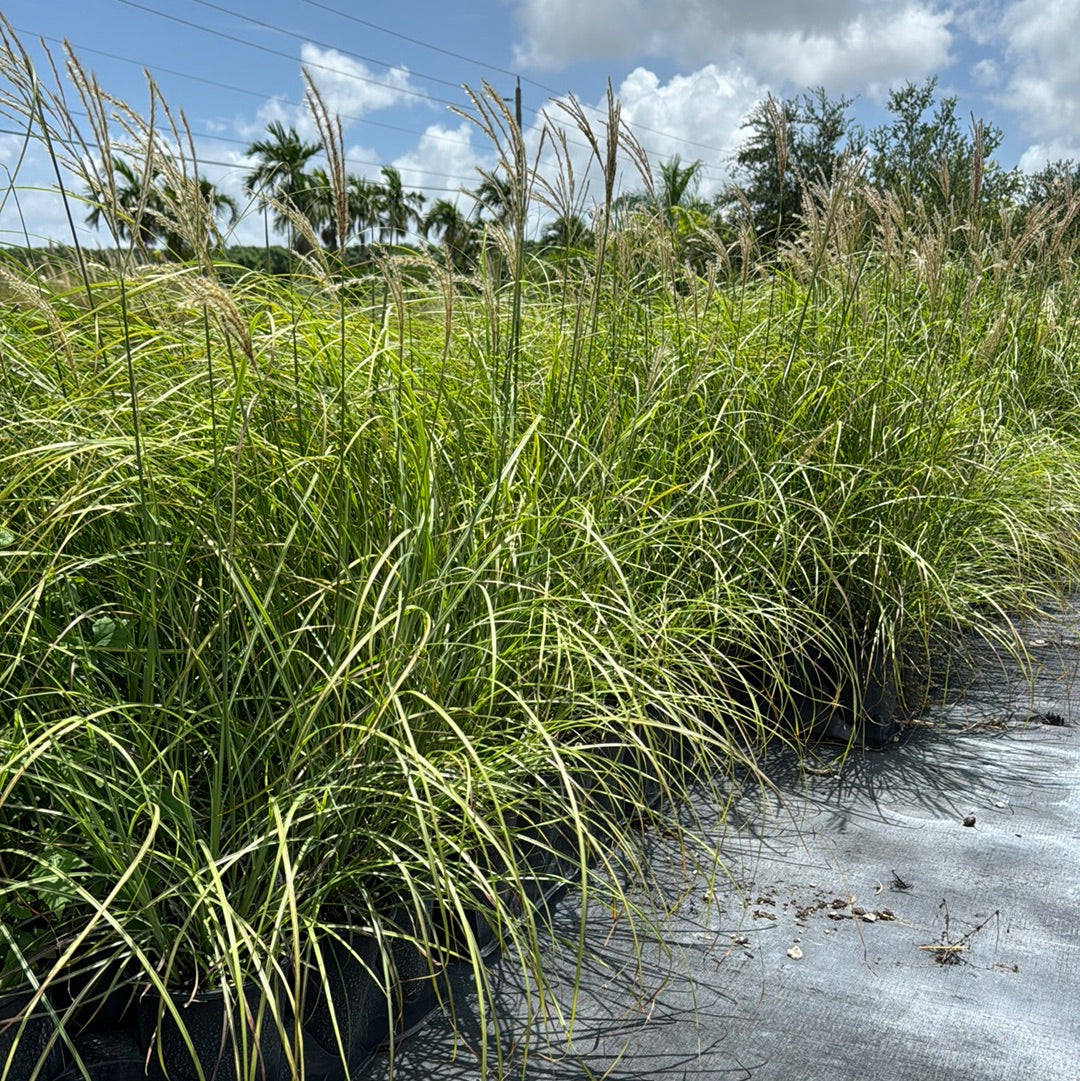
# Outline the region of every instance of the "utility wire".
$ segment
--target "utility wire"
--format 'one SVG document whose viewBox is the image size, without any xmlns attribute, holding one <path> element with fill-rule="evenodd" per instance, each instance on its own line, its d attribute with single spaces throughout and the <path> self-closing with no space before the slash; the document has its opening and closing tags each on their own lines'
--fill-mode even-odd
<svg viewBox="0 0 1080 1081">
<path fill-rule="evenodd" d="M 209 0 L 190 0 L 190 2 L 232 17 L 261 28 L 273 31 L 301 42 L 311 44 L 323 49 L 333 50 L 343 55 L 366 64 L 385 66 L 390 70 L 403 70 L 409 75 L 460 90 L 460 83 L 449 80 L 422 72 L 404 68 L 400 65 L 387 64 L 381 60 L 363 55 L 337 45 L 330 44 L 247 15 Z"/>
<path fill-rule="evenodd" d="M 313 0 L 302 0 L 328 12 L 432 50 L 446 54 L 467 63 L 515 77 L 540 89 L 557 99 L 563 97 L 565 93 L 504 68 L 450 51 L 417 38 L 406 36 Z M 369 58 L 339 47 L 316 41 L 277 25 L 253 18 L 208 0 L 192 0 L 192 2 L 301 41 L 308 41 L 322 48 L 329 48 L 366 63 L 372 63 L 392 69 L 398 66 L 376 58 Z M 276 55 L 294 59 L 286 53 L 162 12 L 133 0 L 116 0 L 118 2 L 208 33 Z M 640 123 L 631 122 L 636 129 L 665 137 L 686 145 L 725 154 L 729 151 L 725 148 L 675 135 Z M 348 75 L 362 81 L 399 90 L 394 84 L 341 71 L 324 65 L 310 64 L 306 66 Z M 423 99 L 453 107 L 458 103 L 421 92 L 400 90 Z M 461 87 L 459 83 L 418 72 L 409 72 L 420 78 L 448 86 Z M 585 105 L 585 109 L 602 116 L 602 111 L 593 106 Z M 543 110 L 531 107 L 526 110 L 535 116 Z M 648 152 L 655 155 L 655 151 L 645 147 Z"/>
<path fill-rule="evenodd" d="M 51 36 L 37 34 L 26 28 L 14 27 L 17 33 L 38 38 L 43 41 L 63 46 L 68 43 L 76 52 L 102 56 L 115 61 L 135 66 L 145 71 L 166 74 L 208 86 L 264 101 L 273 97 L 287 105 L 299 108 L 302 104 L 284 96 L 258 91 L 157 64 L 149 64 L 137 59 L 76 42 L 71 42 Z M 340 119 L 429 139 L 457 143 L 456 137 L 389 123 L 354 114 L 340 113 Z"/>
<path fill-rule="evenodd" d="M 201 156 L 196 157 L 198 166 L 211 165 L 227 169 L 231 171 L 244 168 L 241 163 L 234 161 L 227 161 Z M 455 194 L 469 194 L 462 186 L 452 188 L 425 184 L 425 190 L 430 191 Z M 354 165 L 373 165 L 381 167 L 384 163 L 363 159 L 346 158 L 344 163 Z M 462 179 L 475 183 L 478 177 L 464 178 L 454 174 L 426 173 L 426 175 L 438 177 L 442 179 Z M 243 142 L 243 140 L 233 139 L 196 132 L 191 132 L 194 137 L 234 142 Z M 0 135 L 25 137 L 26 133 L 25 129 L 13 129 L 0 127 Z M 71 116 L 85 117 L 87 113 L 77 110 L 71 110 Z M 100 149 L 96 142 L 89 140 L 85 143 L 89 148 Z M 427 172 L 407 166 L 398 171 L 408 171 Z M 38 185 L 30 186 L 36 190 Z"/>
<path fill-rule="evenodd" d="M 295 62 L 297 58 L 292 54 L 233 35 L 156 9 L 140 3 L 135 0 L 115 0 L 124 5 L 151 14 L 155 16 L 240 45 Z M 328 65 L 312 62 L 305 65 L 310 68 L 330 72 L 339 76 L 344 75 L 357 81 L 386 88 L 394 89 L 398 93 L 437 104 L 456 106 L 458 103 L 416 90 L 395 85 L 378 79 L 362 76 L 351 72 L 347 73 Z"/>
<path fill-rule="evenodd" d="M 405 70 L 407 74 L 461 90 L 463 84 L 403 68 L 397 64 L 376 58 L 366 57 L 338 46 L 318 41 L 280 26 L 252 18 L 234 10 L 203 0 L 191 1 L 294 39 L 338 52 L 351 58 L 385 67 L 389 70 Z M 171 14 L 133 0 L 115 0 L 124 5 L 144 12 L 232 42 L 295 62 L 294 55 Z M 308 62 L 305 67 L 326 71 L 332 74 L 388 89 L 436 104 L 458 109 L 463 102 L 435 96 L 419 90 L 403 88 L 397 84 L 369 76 L 363 76 L 324 64 Z M 527 112 L 539 116 L 541 109 L 529 107 Z"/>
<path fill-rule="evenodd" d="M 412 36 L 407 35 L 316 0 L 301 0 L 301 2 L 365 27 L 474 66 L 486 69 L 516 79 L 533 86 L 557 98 L 561 93 L 520 73 L 434 44 Z"/>
<path fill-rule="evenodd" d="M 542 91 L 556 99 L 564 97 L 568 91 L 561 91 L 520 73 L 434 44 L 425 40 L 404 34 L 369 20 L 360 18 L 350 13 L 317 0 L 301 0 L 301 2 L 347 20 L 428 50 L 517 79 Z M 726 148 L 673 135 L 667 132 L 634 122 L 634 126 L 640 130 L 673 139 L 684 144 L 721 153 L 727 153 Z M 602 115 L 602 111 L 593 106 L 583 105 L 585 109 Z M 201 3 L 205 0 L 193 0 Z"/>
<path fill-rule="evenodd" d="M 292 54 L 178 17 L 133 0 L 117 0 L 122 4 L 210 35 L 295 62 L 297 58 Z M 147 65 L 130 57 L 83 45 L 75 45 L 78 49 L 122 62 L 167 73 L 196 82 L 248 96 L 270 98 L 271 94 L 261 95 L 256 91 L 159 65 Z M 360 19 L 314 0 L 302 0 L 311 5 L 429 49 L 450 55 L 465 62 L 511 75 L 516 74 L 509 70 L 458 54 L 415 38 L 402 35 L 367 20 Z M 434 103 L 455 107 L 458 103 L 378 79 L 340 70 L 329 65 L 314 62 L 304 65 Z M 452 137 L 370 119 L 364 116 L 341 114 L 343 119 L 424 138 L 454 141 Z M 303 41 L 311 40 L 304 36 L 266 22 L 252 18 L 208 0 L 191 0 L 200 5 Z M 332 49 L 364 62 L 384 65 L 390 69 L 401 67 L 376 58 L 367 57 L 316 41 L 310 42 L 320 47 Z M 679 142 L 714 150 L 722 149 L 662 132 L 656 132 Z M 700 172 L 715 179 L 725 179 L 723 174 L 704 163 Z M 460 86 L 452 81 L 413 72 L 409 73 L 450 86 Z M 558 91 L 523 76 L 523 80 L 558 97 Z M 539 109 L 529 107 L 527 112 L 550 120 L 545 106 Z M 428 173 L 449 179 L 475 180 L 450 174 Z M 244 141 L 216 135 L 205 135 L 202 137 L 237 142 Z M 582 149 L 588 149 L 587 145 L 570 138 L 567 142 Z M 58 39 L 44 35 L 33 35 L 56 43 Z M 376 165 L 381 163 L 355 160 L 355 164 Z M 644 125 L 634 124 L 639 130 L 656 131 Z M 657 152 L 646 147 L 646 151 L 655 157 L 661 157 Z M 17 28 L 19 33 L 32 34 L 28 29 Z M 599 112 L 594 106 L 583 106 L 591 111 Z"/>
<path fill-rule="evenodd" d="M 474 184 L 477 180 L 477 176 L 466 176 L 433 171 L 412 166 L 394 167 L 407 172 L 421 172 L 426 175 L 446 180 L 457 180 Z M 251 141 L 234 136 L 192 130 L 191 135 L 196 138 L 245 146 L 250 146 Z M 242 92 L 253 93 L 224 84 L 164 68 L 160 70 L 226 89 L 234 89 Z M 346 157 L 346 164 L 381 167 L 393 164 L 376 160 Z M 236 168 L 240 168 L 242 163 L 214 161 L 212 159 L 200 157 L 199 162 Z M 439 187 L 426 185 L 429 191 L 458 192 L 460 188 Z M 385 124 L 378 125 L 423 136 L 428 134 Z M 140 62 L 114 54 L 104 53 L 110 58 L 136 64 Z M 70 113 L 72 117 L 88 118 L 86 111 L 71 108 Z M 0 128 L 0 134 L 10 134 L 25 135 L 25 131 L 10 131 Z M 362 118 L 354 118 L 361 122 L 376 123 Z M 104 51 L 91 49 L 86 51 L 102 53 Z M 30 32 L 15 28 L 20 34 Z M 43 40 L 57 40 L 51 37 Z M 89 141 L 87 145 L 96 145 Z"/>
</svg>

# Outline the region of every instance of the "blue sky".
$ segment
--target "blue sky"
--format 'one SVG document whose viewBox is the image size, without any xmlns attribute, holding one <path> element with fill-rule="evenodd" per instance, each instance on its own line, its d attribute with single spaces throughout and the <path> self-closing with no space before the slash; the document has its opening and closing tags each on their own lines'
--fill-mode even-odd
<svg viewBox="0 0 1080 1081">
<path fill-rule="evenodd" d="M 758 0 L 746 4 L 712 0 L 405 0 L 379 4 L 346 0 L 7 0 L 1 9 L 49 83 L 53 78 L 36 38 L 43 35 L 58 57 L 65 37 L 108 92 L 141 109 L 147 99 L 142 67 L 150 69 L 173 110 L 184 110 L 207 176 L 239 198 L 247 146 L 274 118 L 314 135 L 303 102 L 302 66 L 306 64 L 332 109 L 341 114 L 350 171 L 375 177 L 381 164 L 397 165 L 407 186 L 449 198 L 477 182 L 476 167 L 493 161 L 481 134 L 449 108 L 468 105 L 460 84 L 478 85 L 485 79 L 509 95 L 520 75 L 526 127 L 539 124 L 538 111 L 569 90 L 588 106 L 600 104 L 609 77 L 623 104 L 623 115 L 656 161 L 676 153 L 706 162 L 701 190 L 707 195 L 725 185 L 746 112 L 769 92 L 785 97 L 820 83 L 830 94 L 855 96 L 857 117 L 869 126 L 879 122 L 889 87 L 937 74 L 942 90 L 959 96 L 960 111 L 996 121 L 1007 132 L 999 161 L 1031 167 L 1057 157 L 1080 157 L 1080 69 L 1072 43 L 1080 39 L 1079 0 Z M 31 144 L 17 175 L 18 209 L 10 196 L 0 212 L 0 243 L 20 242 L 19 207 L 34 239 L 68 236 L 43 149 Z M 0 162 L 13 169 L 21 147 L 11 115 L 0 119 Z M 236 240 L 259 242 L 262 220 L 252 212 L 237 227 Z"/>
</svg>

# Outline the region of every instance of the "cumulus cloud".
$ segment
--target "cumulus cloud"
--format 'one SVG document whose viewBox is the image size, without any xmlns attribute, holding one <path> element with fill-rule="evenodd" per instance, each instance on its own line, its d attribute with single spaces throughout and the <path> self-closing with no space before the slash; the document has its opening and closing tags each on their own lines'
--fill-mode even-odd
<svg viewBox="0 0 1080 1081">
<path fill-rule="evenodd" d="M 305 42 L 300 49 L 301 64 L 308 70 L 331 114 L 340 116 L 343 128 L 371 113 L 401 105 L 410 105 L 422 100 L 412 82 L 407 68 L 399 67 L 376 70 L 333 49 L 325 49 Z M 254 124 L 237 123 L 238 134 L 245 138 L 259 137 L 269 123 L 276 121 L 296 128 L 301 137 L 312 140 L 316 135 L 316 129 L 306 104 L 293 102 L 280 95 L 267 100 L 259 109 Z"/>
<path fill-rule="evenodd" d="M 446 198 L 453 202 L 460 187 L 476 187 L 481 182 L 476 167 L 491 167 L 493 161 L 485 148 L 478 148 L 473 143 L 474 126 L 464 121 L 455 128 L 436 123 L 427 127 L 414 149 L 394 159 L 392 165 L 399 169 L 406 187 L 424 192 L 429 199 Z M 472 209 L 472 200 L 463 196 L 458 205 L 466 213 Z"/>
<path fill-rule="evenodd" d="M 410 72 L 405 67 L 392 67 L 380 72 L 374 71 L 361 62 L 346 56 L 332 49 L 326 50 L 305 42 L 301 47 L 301 62 L 309 70 L 331 113 L 358 117 L 370 112 L 415 100 L 414 87 L 410 84 Z"/>
<path fill-rule="evenodd" d="M 950 49 L 953 41 L 949 13 L 936 12 L 915 4 L 892 12 L 875 9 L 865 11 L 835 27 L 816 30 L 797 28 L 745 34 L 745 54 L 753 58 L 753 69 L 778 82 L 801 87 L 821 85 L 851 89 L 864 86 L 876 97 L 881 97 L 891 84 L 901 80 L 917 81 L 942 70 L 951 63 Z"/>
<path fill-rule="evenodd" d="M 521 0 L 518 16 L 525 38 L 515 46 L 515 57 L 518 64 L 542 68 L 557 68 L 576 61 L 598 59 L 621 59 L 643 50 L 643 16 L 640 0 L 593 0 L 588 4 L 573 0 Z"/>
<path fill-rule="evenodd" d="M 43 246 L 52 241 L 71 242 L 71 230 L 61 195 L 48 186 L 48 175 L 42 162 L 38 171 L 41 178 L 40 184 L 36 181 L 24 188 L 21 184 L 0 205 L 0 244 L 21 246 L 29 242 L 31 246 Z M 108 231 L 96 232 L 85 226 L 82 215 L 75 213 L 76 232 L 81 243 L 91 247 L 107 242 Z"/>
<path fill-rule="evenodd" d="M 723 71 L 712 63 L 689 75 L 678 75 L 662 83 L 656 74 L 639 66 L 624 79 L 618 89 L 623 118 L 649 152 L 654 169 L 659 161 L 677 154 L 685 160 L 701 159 L 706 166 L 702 181 L 702 194 L 708 195 L 720 189 L 730 177 L 730 161 L 742 140 L 741 124 L 753 106 L 767 95 L 767 87 L 739 71 Z"/>
<path fill-rule="evenodd" d="M 730 47 L 733 38 L 744 33 L 767 32 L 795 26 L 808 30 L 823 30 L 863 7 L 859 0 L 821 0 L 811 5 L 784 0 L 757 0 L 755 4 L 735 5 L 717 3 L 713 0 L 592 0 L 587 4 L 577 0 L 519 0 L 518 17 L 525 38 L 518 46 L 518 61 L 542 67 L 557 67 L 574 61 L 621 58 L 646 55 L 668 55 L 689 63 L 704 62 Z"/>
<path fill-rule="evenodd" d="M 1001 74 L 998 63 L 994 58 L 984 57 L 971 66 L 971 76 L 977 85 L 988 88 L 997 86 L 1001 80 Z"/>
<path fill-rule="evenodd" d="M 1050 163 L 1071 159 L 1076 162 L 1080 156 L 1080 148 L 1075 138 L 1066 137 L 1045 142 L 1036 142 L 1029 145 L 1020 155 L 1018 166 L 1026 172 L 1037 172 Z"/>
<path fill-rule="evenodd" d="M 919 78 L 949 63 L 953 13 L 923 0 L 879 0 L 871 6 L 862 0 L 825 0 L 812 4 L 782 0 L 757 0 L 752 4 L 725 4 L 704 0 L 519 0 L 518 15 L 523 37 L 517 46 L 518 62 L 541 68 L 555 68 L 579 61 L 623 59 L 632 56 L 663 56 L 687 67 L 713 62 L 728 66 L 735 60 L 753 74 L 801 86 L 824 82 L 847 85 L 872 79 L 882 83 L 901 78 Z"/>
<path fill-rule="evenodd" d="M 1018 113 L 1025 129 L 1035 140 L 1022 157 L 1022 163 L 1029 167 L 1036 167 L 1049 158 L 1069 157 L 1080 158 L 1080 67 L 1077 63 L 1075 45 L 1080 35 L 1080 6 L 1073 0 L 1016 0 L 1006 10 L 999 26 L 1011 69 L 1002 98 L 1003 103 Z"/>
<path fill-rule="evenodd" d="M 744 135 L 740 128 L 748 112 L 766 95 L 768 89 L 739 71 L 722 71 L 715 65 L 709 65 L 689 75 L 677 75 L 666 81 L 642 65 L 630 72 L 614 90 L 621 107 L 622 120 L 646 150 L 655 179 L 659 163 L 678 154 L 685 164 L 699 159 L 704 167 L 699 177 L 698 193 L 706 198 L 723 189 L 732 178 L 731 161 Z M 599 169 L 585 140 L 565 111 L 552 102 L 545 111 L 552 126 L 567 130 L 566 152 L 572 171 L 578 212 L 586 213 L 601 195 Z M 606 100 L 581 104 L 602 148 L 605 144 Z M 642 176 L 622 153 L 616 192 L 636 190 L 643 186 Z M 557 171 L 565 172 L 565 163 L 559 162 L 550 149 L 541 162 L 541 171 L 554 184 Z M 527 134 L 530 145 L 535 148 L 539 137 L 538 127 Z"/>
</svg>

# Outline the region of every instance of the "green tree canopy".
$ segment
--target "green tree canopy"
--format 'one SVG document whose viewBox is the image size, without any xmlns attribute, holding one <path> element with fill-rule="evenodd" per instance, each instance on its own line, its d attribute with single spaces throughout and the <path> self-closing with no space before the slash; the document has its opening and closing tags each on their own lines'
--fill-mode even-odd
<svg viewBox="0 0 1080 1081">
<path fill-rule="evenodd" d="M 273 121 L 267 126 L 268 138 L 251 143 L 245 152 L 257 162 L 244 178 L 244 189 L 250 194 L 270 197 L 279 204 L 304 212 L 304 202 L 310 188 L 310 180 L 305 171 L 308 164 L 321 150 L 319 144 L 302 141 L 294 126 L 286 129 L 280 121 Z M 276 229 L 290 235 L 294 244 L 297 239 L 287 214 L 279 207 L 274 210 L 273 222 Z"/>
<path fill-rule="evenodd" d="M 546 224 L 539 238 L 541 246 L 545 248 L 570 249 L 585 249 L 592 245 L 593 233 L 585 219 L 579 214 L 570 213 L 557 216 Z"/>
<path fill-rule="evenodd" d="M 479 221 L 485 212 L 489 215 L 491 219 L 504 225 L 508 225 L 513 217 L 514 201 L 509 182 L 504 177 L 486 174 L 481 184 L 470 193 L 475 201 L 472 216 Z"/>
<path fill-rule="evenodd" d="M 219 190 L 205 177 L 192 178 L 181 174 L 167 162 L 165 168 L 140 169 L 124 158 L 115 155 L 112 159 L 113 174 L 109 183 L 96 184 L 84 194 L 90 208 L 85 220 L 94 229 L 106 224 L 117 242 L 130 241 L 145 252 L 160 243 L 171 258 L 184 261 L 194 258 L 197 248 L 204 250 L 220 237 L 213 223 L 223 216 L 230 225 L 238 219 L 239 209 L 235 200 Z"/>
<path fill-rule="evenodd" d="M 311 224 L 313 230 L 326 248 L 333 250 L 338 246 L 338 228 L 337 209 L 331 179 L 325 168 L 317 166 L 306 175 L 306 186 L 293 194 L 293 198 L 304 215 Z"/>
<path fill-rule="evenodd" d="M 869 177 L 877 188 L 894 192 L 908 203 L 919 199 L 928 210 L 946 211 L 952 208 L 967 213 L 990 206 L 1011 197 L 1017 189 L 1018 175 L 1006 172 L 992 159 L 1003 138 L 1001 128 L 973 117 L 966 127 L 957 115 L 957 97 L 937 95 L 937 77 L 932 77 L 920 84 L 909 82 L 891 92 L 886 106 L 893 120 L 872 130 L 869 140 Z"/>
<path fill-rule="evenodd" d="M 474 261 L 478 242 L 477 227 L 465 217 L 454 203 L 446 199 L 439 199 L 434 202 L 424 217 L 420 227 L 424 236 L 429 237 L 433 231 L 439 235 L 438 244 L 453 267 L 458 270 L 468 269 Z"/>
<path fill-rule="evenodd" d="M 759 241 L 769 247 L 796 230 L 806 186 L 816 182 L 831 184 L 843 159 L 861 154 L 866 142 L 862 131 L 849 114 L 853 100 L 847 97 L 829 98 L 821 86 L 799 96 L 781 101 L 770 96 L 754 108 L 743 125 L 749 135 L 736 156 L 738 187 L 720 200 L 727 213 L 741 206 L 749 209 Z"/>
<path fill-rule="evenodd" d="M 383 166 L 381 172 L 383 179 L 380 224 L 381 239 L 389 238 L 391 243 L 395 243 L 407 234 L 411 225 L 420 228 L 423 220 L 421 210 L 425 200 L 423 194 L 413 191 L 408 191 L 404 188 L 399 170 L 392 166 Z"/>
<path fill-rule="evenodd" d="M 375 231 L 379 226 L 381 210 L 384 199 L 384 191 L 381 185 L 362 177 L 350 175 L 347 182 L 347 194 L 352 229 L 359 242 L 361 250 L 365 252 L 369 238 L 374 236 Z"/>
<path fill-rule="evenodd" d="M 151 204 L 157 201 L 159 195 L 154 190 L 155 173 L 145 176 L 123 157 L 112 157 L 111 190 L 106 182 L 97 182 L 85 192 L 84 196 L 90 209 L 85 218 L 86 224 L 95 229 L 107 226 L 117 243 L 132 240 L 141 250 L 152 246 L 159 237 L 159 215 Z"/>
<path fill-rule="evenodd" d="M 656 209 L 662 214 L 669 225 L 673 224 L 678 210 L 693 209 L 697 206 L 696 193 L 703 164 L 699 159 L 684 165 L 678 154 L 659 164 L 659 182 L 655 190 L 655 199 Z"/>
</svg>

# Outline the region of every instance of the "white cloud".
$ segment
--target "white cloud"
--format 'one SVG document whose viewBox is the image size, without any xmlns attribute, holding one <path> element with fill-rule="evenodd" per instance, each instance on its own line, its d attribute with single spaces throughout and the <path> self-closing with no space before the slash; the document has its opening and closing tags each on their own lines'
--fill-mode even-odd
<svg viewBox="0 0 1080 1081">
<path fill-rule="evenodd" d="M 996 40 L 1004 0 L 954 0 L 953 9 L 954 24 L 958 32 L 962 34 L 978 45 L 986 47 L 993 46 Z"/>
<path fill-rule="evenodd" d="M 860 0 L 820 0 L 812 4 L 781 0 L 759 0 L 752 4 L 725 4 L 707 0 L 576 0 L 519 0 L 518 18 L 525 38 L 518 46 L 518 61 L 542 67 L 556 67 L 575 61 L 665 55 L 686 63 L 704 63 L 730 48 L 734 37 L 746 33 L 778 31 L 793 26 L 806 30 L 821 30 L 864 7 Z"/>
<path fill-rule="evenodd" d="M 749 73 L 800 87 L 822 83 L 849 86 L 869 79 L 882 84 L 901 79 L 916 79 L 937 71 L 950 62 L 953 11 L 924 0 L 829 0 L 808 4 L 800 0 L 758 0 L 751 4 L 725 4 L 708 0 L 519 0 L 518 15 L 524 38 L 517 45 L 518 62 L 542 68 L 556 68 L 573 62 L 655 56 L 671 59 L 685 67 L 714 63 L 727 67 L 736 61 Z"/>
<path fill-rule="evenodd" d="M 1001 74 L 998 62 L 994 58 L 985 57 L 971 66 L 971 75 L 977 85 L 988 88 L 996 86 L 1001 82 Z"/>
<path fill-rule="evenodd" d="M 40 180 L 27 178 L 28 187 L 19 186 L 11 192 L 0 210 L 0 245 L 24 246 L 29 238 L 30 246 L 43 246 L 53 241 L 70 244 L 72 239 L 70 226 L 60 194 L 48 185 L 48 175 L 43 169 L 29 171 L 40 175 Z M 84 225 L 85 211 L 81 203 L 71 200 L 70 205 L 79 242 L 92 247 L 107 242 L 102 238 L 108 236 L 107 230 L 97 233 Z"/>
<path fill-rule="evenodd" d="M 1065 138 L 1046 142 L 1035 142 L 1028 146 L 1021 155 L 1018 164 L 1021 169 L 1027 172 L 1036 172 L 1043 168 L 1047 163 L 1071 159 L 1075 161 L 1080 159 L 1080 146 L 1075 138 Z"/>
<path fill-rule="evenodd" d="M 482 180 L 476 171 L 477 166 L 491 166 L 493 156 L 484 148 L 474 147 L 472 137 L 476 127 L 463 120 L 457 127 L 451 128 L 441 124 L 428 125 L 414 149 L 394 159 L 392 165 L 401 171 L 403 184 L 408 188 L 423 191 L 430 200 L 445 198 L 454 201 L 460 187 L 477 187 Z M 472 208 L 472 200 L 462 196 L 459 206 L 467 214 Z"/>
<path fill-rule="evenodd" d="M 397 106 L 410 105 L 422 100 L 410 79 L 410 72 L 402 66 L 378 71 L 333 49 L 324 49 L 306 42 L 300 49 L 300 63 L 307 68 L 321 95 L 331 116 L 339 115 L 344 129 L 367 114 Z M 316 128 L 307 105 L 290 102 L 283 96 L 270 97 L 259 109 L 253 123 L 239 121 L 235 127 L 242 138 L 259 138 L 269 123 L 276 121 L 295 128 L 302 138 L 309 140 L 316 137 Z"/>
<path fill-rule="evenodd" d="M 24 246 L 29 239 L 30 246 L 43 246 L 51 242 L 71 244 L 72 231 L 63 199 L 57 189 L 51 159 L 36 140 L 25 148 L 23 137 L 16 135 L 0 135 L 0 203 L 0 245 Z M 101 244 L 101 235 L 85 226 L 86 206 L 79 198 L 85 186 L 82 181 L 66 175 L 64 183 L 69 194 L 68 203 L 79 242 L 91 246 Z"/>
<path fill-rule="evenodd" d="M 761 33 L 752 32 L 744 36 L 745 55 L 753 58 L 753 69 L 771 79 L 801 87 L 824 85 L 831 89 L 867 86 L 872 96 L 881 98 L 890 85 L 902 80 L 918 81 L 947 67 L 951 63 L 950 48 L 953 36 L 949 26 L 951 16 L 914 4 L 893 12 L 871 9 L 833 28 L 811 31 L 798 27 Z"/>
<path fill-rule="evenodd" d="M 307 68 L 320 91 L 331 114 L 355 117 L 400 104 L 407 104 L 416 98 L 408 70 L 403 67 L 391 67 L 382 72 L 375 72 L 364 64 L 333 50 L 324 50 L 306 42 L 301 48 L 301 62 Z"/>
<path fill-rule="evenodd" d="M 521 0 L 518 16 L 526 39 L 515 46 L 515 58 L 519 64 L 542 68 L 556 68 L 575 61 L 598 59 L 620 59 L 643 51 L 641 3 L 637 0 L 592 0 L 587 4 L 575 0 Z"/>
<path fill-rule="evenodd" d="M 767 94 L 767 88 L 740 72 L 723 72 L 714 64 L 688 75 L 678 75 L 664 82 L 650 69 L 637 66 L 614 91 L 620 104 L 622 121 L 646 149 L 655 180 L 659 163 L 678 154 L 685 164 L 699 159 L 704 167 L 699 177 L 698 194 L 706 198 L 722 190 L 731 179 L 731 160 L 743 137 L 741 125 L 750 109 Z M 569 116 L 552 102 L 545 110 L 552 127 L 565 129 L 578 213 L 586 213 L 602 195 L 599 170 L 585 139 Z M 639 190 L 644 182 L 632 163 L 620 152 L 616 192 Z M 607 103 L 602 100 L 592 106 L 582 105 L 601 147 L 606 143 Z M 539 169 L 557 189 L 556 174 L 560 167 L 549 143 Z M 539 137 L 538 127 L 527 133 L 527 141 L 535 150 Z M 557 203 L 563 205 L 569 185 L 563 184 Z M 550 213 L 536 206 L 536 224 Z"/>
<path fill-rule="evenodd" d="M 725 72 L 712 63 L 689 75 L 677 75 L 664 83 L 651 71 L 639 66 L 625 78 L 618 89 L 623 118 L 647 149 L 654 171 L 659 161 L 678 154 L 685 160 L 701 159 L 707 168 L 702 178 L 701 194 L 708 195 L 720 189 L 730 176 L 730 161 L 742 140 L 741 125 L 747 114 L 767 93 L 767 87 L 741 72 Z"/>
<path fill-rule="evenodd" d="M 13 133 L 12 134 L 0 133 L 0 160 L 13 163 L 18 159 L 24 142 L 23 138 Z"/>
<path fill-rule="evenodd" d="M 1035 168 L 1048 158 L 1069 157 L 1080 158 L 1080 66 L 1076 59 L 1076 43 L 1080 38 L 1080 6 L 1073 0 L 1017 0 L 1006 9 L 1000 24 L 1000 32 L 1012 70 L 1001 98 L 1003 103 L 1018 113 L 1025 130 L 1035 139 L 1022 156 L 1022 165 Z"/>
</svg>

